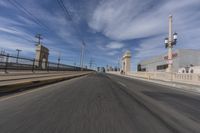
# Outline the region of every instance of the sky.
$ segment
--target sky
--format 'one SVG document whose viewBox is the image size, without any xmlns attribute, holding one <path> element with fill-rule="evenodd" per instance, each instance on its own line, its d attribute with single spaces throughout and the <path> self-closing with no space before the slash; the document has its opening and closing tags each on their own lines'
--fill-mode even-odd
<svg viewBox="0 0 200 133">
<path fill-rule="evenodd" d="M 58 0 L 0 0 L 0 50 L 4 50 L 13 55 L 17 54 L 16 49 L 22 49 L 20 56 L 31 58 L 34 58 L 35 54 L 35 34 L 42 34 L 43 37 L 42 44 L 50 50 L 49 60 L 53 62 L 57 61 L 60 51 L 61 55 L 61 63 L 72 65 L 80 65 L 80 55 L 82 40 L 86 42 L 84 64 L 89 65 L 90 60 L 93 60 L 94 66 L 107 66 L 105 65 L 117 66 L 119 60 L 126 50 L 130 50 L 132 54 L 131 62 L 132 66 L 132 70 L 136 70 L 138 62 L 142 60 L 166 53 L 167 51 L 164 46 L 164 38 L 168 36 L 168 18 L 170 14 L 173 15 L 173 31 L 178 33 L 178 42 L 174 49 L 200 49 L 200 0 L 63 0 L 64 4 L 70 15 L 67 14 L 59 5 Z"/>
</svg>

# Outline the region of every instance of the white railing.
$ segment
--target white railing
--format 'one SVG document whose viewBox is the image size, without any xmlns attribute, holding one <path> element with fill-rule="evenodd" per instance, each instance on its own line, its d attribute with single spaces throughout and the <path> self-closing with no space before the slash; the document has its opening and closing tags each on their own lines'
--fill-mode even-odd
<svg viewBox="0 0 200 133">
<path fill-rule="evenodd" d="M 179 82 L 182 83 L 186 83 L 191 84 L 200 85 L 200 74 L 185 74 L 175 73 L 159 72 L 132 72 L 128 75 L 131 76 L 143 78 L 150 79 L 158 80 L 169 81 Z"/>
</svg>

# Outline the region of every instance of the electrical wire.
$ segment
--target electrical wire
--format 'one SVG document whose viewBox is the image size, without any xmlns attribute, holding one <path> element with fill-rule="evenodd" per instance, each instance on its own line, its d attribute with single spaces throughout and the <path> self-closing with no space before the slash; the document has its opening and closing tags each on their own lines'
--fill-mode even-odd
<svg viewBox="0 0 200 133">
<path fill-rule="evenodd" d="M 48 26 L 47 26 L 41 22 L 38 18 L 29 11 L 21 4 L 17 1 L 15 0 L 7 0 L 8 2 L 20 11 L 22 12 L 35 23 L 41 27 L 42 27 L 46 30 L 48 30 Z"/>
</svg>

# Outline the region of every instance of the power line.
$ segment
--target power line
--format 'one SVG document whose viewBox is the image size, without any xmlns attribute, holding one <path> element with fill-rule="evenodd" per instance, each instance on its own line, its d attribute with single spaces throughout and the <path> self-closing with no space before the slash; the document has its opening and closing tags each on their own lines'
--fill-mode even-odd
<svg viewBox="0 0 200 133">
<path fill-rule="evenodd" d="M 76 33 L 77 31 L 79 35 L 78 35 L 82 43 L 81 46 L 81 50 L 80 61 L 80 65 L 82 68 L 83 69 L 85 52 L 85 48 L 86 44 L 82 36 L 81 37 L 81 32 L 80 31 L 76 26 L 75 22 L 74 22 L 69 10 L 67 9 L 63 1 L 64 0 L 57 0 L 57 2 L 61 8 L 64 13 L 66 19 L 70 21 L 71 21 L 71 22 L 73 26 L 76 31 Z"/>
<path fill-rule="evenodd" d="M 64 13 L 65 17 L 67 21 L 71 21 L 72 24 L 74 28 L 79 35 L 78 35 L 81 41 L 85 43 L 85 42 L 81 34 L 81 32 L 79 28 L 77 28 L 76 24 L 73 19 L 72 14 L 71 16 L 70 12 L 65 5 L 63 1 L 64 0 L 57 0 L 57 2 L 61 8 Z"/>
<path fill-rule="evenodd" d="M 66 17 L 68 19 L 71 21 L 72 21 L 72 18 L 70 13 L 64 4 L 63 0 L 57 0 L 57 1 L 59 5 L 63 10 Z"/>
<path fill-rule="evenodd" d="M 38 25 L 44 27 L 42 28 L 48 29 L 48 27 L 44 24 L 35 16 L 29 11 L 21 4 L 17 1 L 15 0 L 8 0 L 9 3 L 22 12 L 33 21 Z"/>
</svg>

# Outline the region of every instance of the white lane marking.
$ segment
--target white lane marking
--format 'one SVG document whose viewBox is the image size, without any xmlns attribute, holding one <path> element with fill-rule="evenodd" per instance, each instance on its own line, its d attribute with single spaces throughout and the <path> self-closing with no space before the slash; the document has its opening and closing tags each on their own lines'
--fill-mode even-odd
<svg viewBox="0 0 200 133">
<path fill-rule="evenodd" d="M 117 82 L 124 87 L 127 87 L 125 84 L 119 81 Z"/>
</svg>

